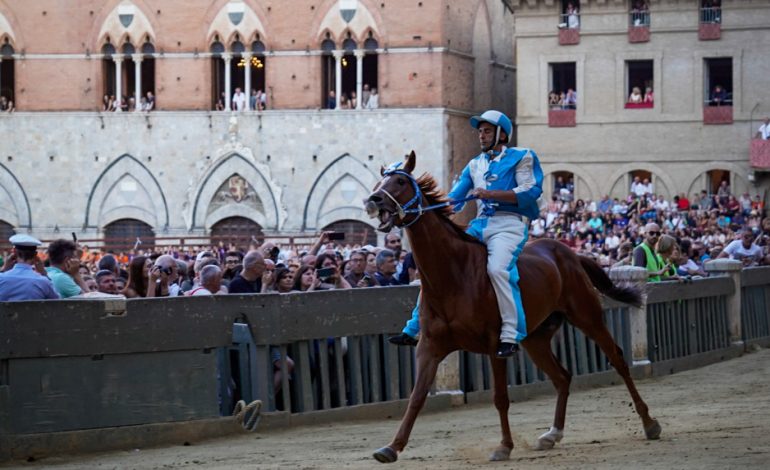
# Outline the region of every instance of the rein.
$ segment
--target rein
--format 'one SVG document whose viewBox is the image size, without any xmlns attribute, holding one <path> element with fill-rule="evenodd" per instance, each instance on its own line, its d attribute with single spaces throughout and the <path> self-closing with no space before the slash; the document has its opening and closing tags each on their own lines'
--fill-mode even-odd
<svg viewBox="0 0 770 470">
<path fill-rule="evenodd" d="M 396 174 L 405 176 L 412 184 L 415 195 L 409 201 L 402 205 L 384 188 L 379 189 L 390 198 L 392 202 L 396 205 L 399 218 L 402 222 L 406 215 L 413 214 L 417 216 L 411 221 L 401 226 L 405 228 L 410 226 L 416 222 L 421 216 L 425 212 L 459 204 L 479 198 L 476 196 L 468 196 L 460 199 L 452 200 L 424 207 L 422 205 L 422 193 L 416 180 L 412 175 L 402 170 L 396 169 L 384 171 L 383 176 L 390 176 Z"/>
</svg>

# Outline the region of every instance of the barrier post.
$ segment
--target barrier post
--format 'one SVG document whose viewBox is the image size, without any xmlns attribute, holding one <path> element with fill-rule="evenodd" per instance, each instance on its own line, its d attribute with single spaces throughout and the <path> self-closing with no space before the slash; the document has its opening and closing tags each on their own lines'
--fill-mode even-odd
<svg viewBox="0 0 770 470">
<path fill-rule="evenodd" d="M 452 404 L 456 406 L 464 404 L 464 394 L 461 388 L 460 381 L 460 355 L 459 351 L 454 351 L 447 356 L 439 365 L 437 371 L 434 386 L 437 393 L 442 394 L 448 394 L 452 396 Z"/>
<path fill-rule="evenodd" d="M 708 260 L 704 265 L 706 273 L 726 276 L 731 278 L 735 287 L 734 293 L 727 296 L 728 326 L 732 345 L 743 346 L 742 333 L 741 308 L 741 272 L 744 266 L 739 260 L 725 259 Z"/>
<path fill-rule="evenodd" d="M 628 266 L 622 266 L 610 269 L 609 275 L 613 282 L 617 284 L 632 284 L 640 288 L 642 295 L 642 305 L 639 307 L 633 306 L 629 306 L 633 366 L 643 366 L 650 365 L 648 345 L 647 310 L 646 312 L 647 300 L 646 285 L 648 277 L 647 269 L 642 267 Z"/>
</svg>

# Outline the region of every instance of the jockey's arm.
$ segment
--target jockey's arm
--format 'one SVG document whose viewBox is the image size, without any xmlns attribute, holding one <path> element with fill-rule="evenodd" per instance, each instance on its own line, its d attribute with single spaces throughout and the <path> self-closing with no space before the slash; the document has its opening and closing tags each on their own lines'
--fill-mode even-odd
<svg viewBox="0 0 770 470">
<path fill-rule="evenodd" d="M 536 201 L 542 193 L 542 183 L 543 175 L 539 163 L 534 156 L 534 153 L 530 150 L 516 166 L 515 172 L 516 180 L 518 185 L 510 190 L 488 190 L 481 188 L 474 189 L 473 194 L 482 199 L 494 200 L 496 201 L 526 206 Z"/>
<path fill-rule="evenodd" d="M 469 166 L 466 166 L 460 176 L 447 196 L 451 200 L 457 200 L 466 197 L 473 187 L 473 182 L 470 173 Z M 465 203 L 454 205 L 454 212 L 458 212 L 462 210 L 465 204 Z"/>
</svg>

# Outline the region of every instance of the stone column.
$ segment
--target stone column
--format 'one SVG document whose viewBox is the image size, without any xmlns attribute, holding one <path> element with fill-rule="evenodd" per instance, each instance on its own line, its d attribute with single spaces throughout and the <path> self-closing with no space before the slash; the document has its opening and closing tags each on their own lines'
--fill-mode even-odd
<svg viewBox="0 0 770 470">
<path fill-rule="evenodd" d="M 366 51 L 360 50 L 355 50 L 356 64 L 356 109 L 361 109 L 362 98 L 363 84 L 363 59 Z"/>
<path fill-rule="evenodd" d="M 740 261 L 729 259 L 716 259 L 705 262 L 704 267 L 705 271 L 711 275 L 727 276 L 731 278 L 735 287 L 734 293 L 727 296 L 728 322 L 731 343 L 738 346 L 743 345 L 742 334 L 741 309 L 741 273 L 743 266 Z"/>
<path fill-rule="evenodd" d="M 245 108 L 247 111 L 251 110 L 250 104 L 251 98 L 251 61 L 252 55 L 249 53 L 243 53 L 242 56 L 245 62 L 244 79 L 244 92 L 246 96 L 246 101 Z"/>
<path fill-rule="evenodd" d="M 641 307 L 629 306 L 631 333 L 632 353 L 633 365 L 650 365 L 648 343 L 647 313 L 646 308 L 647 304 L 646 285 L 648 277 L 648 273 L 646 268 L 631 266 L 624 266 L 611 269 L 609 275 L 613 283 L 628 284 L 633 284 L 642 290 L 642 303 Z"/>
<path fill-rule="evenodd" d="M 122 95 L 122 65 L 123 57 L 117 54 L 114 59 L 115 65 L 115 70 L 116 76 L 115 83 L 116 111 L 121 113 Z"/>
<path fill-rule="evenodd" d="M 143 58 L 142 54 L 133 54 L 132 56 L 135 66 L 135 111 L 140 112 L 141 108 L 140 104 L 142 95 L 141 92 L 141 66 Z"/>
<path fill-rule="evenodd" d="M 452 404 L 456 406 L 464 404 L 464 394 L 461 389 L 460 378 L 460 355 L 459 351 L 454 351 L 447 356 L 439 365 L 437 371 L 434 384 L 437 393 L 452 395 Z"/>
<path fill-rule="evenodd" d="M 335 59 L 335 84 L 336 102 L 335 109 L 340 109 L 341 102 L 342 86 L 342 67 L 341 62 L 343 55 L 343 51 L 336 50 L 332 52 Z"/>
<path fill-rule="evenodd" d="M 231 53 L 223 53 L 222 57 L 224 61 L 225 71 L 225 100 L 224 104 L 226 112 L 231 110 L 231 76 L 230 65 L 232 57 Z"/>
</svg>

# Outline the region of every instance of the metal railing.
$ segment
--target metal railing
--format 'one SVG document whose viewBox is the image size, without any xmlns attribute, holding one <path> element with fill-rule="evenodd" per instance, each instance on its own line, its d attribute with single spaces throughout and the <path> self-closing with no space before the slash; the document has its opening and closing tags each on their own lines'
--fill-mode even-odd
<svg viewBox="0 0 770 470">
<path fill-rule="evenodd" d="M 700 9 L 700 24 L 721 24 L 721 7 L 705 7 Z"/>
<path fill-rule="evenodd" d="M 629 13 L 629 26 L 636 27 L 650 27 L 650 11 L 634 11 Z"/>
<path fill-rule="evenodd" d="M 741 315 L 742 339 L 749 342 L 755 340 L 770 339 L 770 272 L 765 269 L 748 268 L 743 270 L 741 274 Z"/>
</svg>

